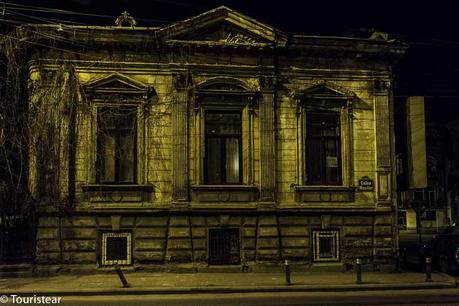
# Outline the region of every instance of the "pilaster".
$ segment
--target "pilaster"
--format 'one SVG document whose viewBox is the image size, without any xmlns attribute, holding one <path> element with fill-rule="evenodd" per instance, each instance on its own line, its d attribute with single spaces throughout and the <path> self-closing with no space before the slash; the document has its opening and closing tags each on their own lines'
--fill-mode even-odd
<svg viewBox="0 0 459 306">
<path fill-rule="evenodd" d="M 275 176 L 276 172 L 275 165 L 276 161 L 275 156 L 275 112 L 274 108 L 275 98 L 276 78 L 272 76 L 261 76 L 259 80 L 261 89 L 259 106 L 260 134 L 260 166 L 261 170 L 260 185 L 260 202 L 268 204 L 269 203 L 275 204 Z"/>
<path fill-rule="evenodd" d="M 375 121 L 376 143 L 376 160 L 377 182 L 377 197 L 379 202 L 386 202 L 390 203 L 391 199 L 391 142 L 390 140 L 391 134 L 389 98 L 389 89 L 390 83 L 385 80 L 375 80 L 374 86 L 375 92 Z"/>
<path fill-rule="evenodd" d="M 187 151 L 187 145 L 188 118 L 187 114 L 188 106 L 188 95 L 189 97 L 188 86 L 190 83 L 190 76 L 184 73 L 175 73 L 172 78 L 175 91 L 175 96 L 172 105 L 171 117 L 172 131 L 172 196 L 174 204 L 186 203 L 189 197 L 188 190 L 188 174 Z"/>
</svg>

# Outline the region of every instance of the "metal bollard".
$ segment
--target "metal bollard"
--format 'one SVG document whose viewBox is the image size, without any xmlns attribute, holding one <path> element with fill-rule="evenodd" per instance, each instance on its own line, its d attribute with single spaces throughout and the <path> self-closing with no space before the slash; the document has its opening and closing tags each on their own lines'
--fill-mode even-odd
<svg viewBox="0 0 459 306">
<path fill-rule="evenodd" d="M 286 285 L 291 285 L 291 273 L 290 266 L 288 260 L 285 260 L 285 264 L 284 262 L 285 268 L 285 275 Z"/>
<path fill-rule="evenodd" d="M 425 282 L 432 282 L 431 272 L 432 270 L 431 259 L 430 257 L 426 257 L 425 261 L 426 265 L 425 270 L 426 275 Z"/>
<path fill-rule="evenodd" d="M 122 271 L 118 265 L 115 265 L 115 269 L 119 278 L 120 278 L 121 283 L 122 281 L 123 288 L 127 288 L 131 286 L 130 285 L 127 281 Z"/>
<path fill-rule="evenodd" d="M 356 272 L 356 284 L 362 284 L 362 272 L 361 261 L 358 257 L 358 259 L 356 259 L 356 268 L 355 266 Z"/>
</svg>

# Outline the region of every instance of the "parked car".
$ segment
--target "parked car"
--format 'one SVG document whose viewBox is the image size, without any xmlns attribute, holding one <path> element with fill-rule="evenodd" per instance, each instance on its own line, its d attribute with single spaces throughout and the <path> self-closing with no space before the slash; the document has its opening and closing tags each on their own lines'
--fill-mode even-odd
<svg viewBox="0 0 459 306">
<path fill-rule="evenodd" d="M 454 274 L 459 272 L 459 233 L 455 231 L 436 235 L 427 245 L 410 245 L 401 250 L 402 262 L 405 268 L 417 268 L 421 270 L 425 269 L 426 258 L 430 256 L 432 264 L 432 269 L 443 272 Z"/>
</svg>

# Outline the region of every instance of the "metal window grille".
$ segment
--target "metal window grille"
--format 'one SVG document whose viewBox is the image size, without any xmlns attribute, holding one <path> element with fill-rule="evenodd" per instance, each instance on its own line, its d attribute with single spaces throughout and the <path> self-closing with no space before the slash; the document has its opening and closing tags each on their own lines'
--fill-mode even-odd
<svg viewBox="0 0 459 306">
<path fill-rule="evenodd" d="M 117 264 L 122 265 L 130 265 L 132 256 L 131 251 L 131 233 L 102 233 L 102 265 L 113 265 Z"/>
<path fill-rule="evenodd" d="M 318 231 L 313 231 L 313 258 L 315 262 L 322 262 L 339 261 L 340 257 L 339 231 L 335 230 L 320 230 Z"/>
<path fill-rule="evenodd" d="M 239 229 L 233 228 L 227 228 L 223 229 L 209 229 L 209 241 L 208 245 L 209 249 L 209 264 L 215 265 L 236 264 L 240 264 L 240 248 L 239 233 Z"/>
</svg>

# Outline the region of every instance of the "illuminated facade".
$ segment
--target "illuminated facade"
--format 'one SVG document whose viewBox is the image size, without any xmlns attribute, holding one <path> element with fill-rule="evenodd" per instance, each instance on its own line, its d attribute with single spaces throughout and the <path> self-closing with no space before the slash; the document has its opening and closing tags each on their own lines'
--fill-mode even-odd
<svg viewBox="0 0 459 306">
<path fill-rule="evenodd" d="M 56 49 L 34 47 L 30 62 L 30 106 L 40 108 L 43 95 L 58 88 L 56 102 L 48 122 L 60 122 L 52 130 L 60 136 L 52 150 L 58 158 L 44 166 L 38 149 L 31 148 L 30 186 L 37 195 L 49 192 L 51 180 L 58 187 L 54 194 L 65 201 L 65 209 L 43 204 L 40 209 L 37 237 L 37 263 L 44 268 L 61 263 L 71 266 L 103 267 L 117 263 L 145 267 L 170 263 L 190 263 L 197 268 L 209 265 L 237 265 L 252 267 L 264 263 L 278 263 L 286 259 L 309 265 L 319 263 L 353 264 L 358 257 L 374 267 L 391 266 L 397 251 L 395 173 L 392 97 L 392 66 L 403 54 L 406 48 L 403 44 L 375 35 L 370 39 L 310 36 L 284 33 L 223 6 L 192 18 L 159 28 L 137 28 L 127 20 L 116 27 L 66 27 L 38 26 L 36 30 L 47 35 L 32 37 L 43 44 L 53 42 Z"/>
</svg>

